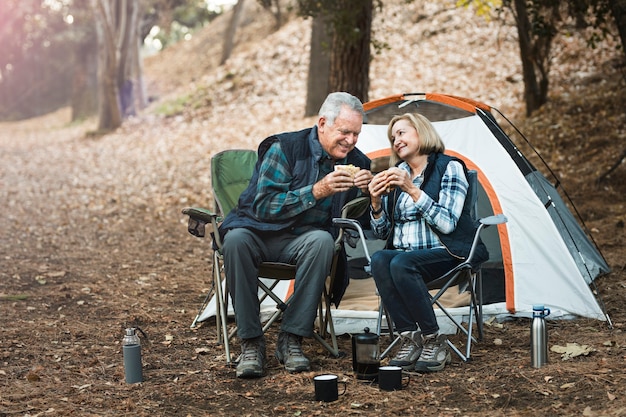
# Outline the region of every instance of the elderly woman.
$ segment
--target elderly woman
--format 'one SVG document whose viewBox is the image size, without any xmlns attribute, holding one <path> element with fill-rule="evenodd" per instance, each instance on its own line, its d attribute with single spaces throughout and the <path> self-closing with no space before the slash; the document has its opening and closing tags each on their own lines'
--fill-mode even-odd
<svg viewBox="0 0 626 417">
<path fill-rule="evenodd" d="M 465 203 L 468 187 L 466 168 L 461 160 L 444 154 L 445 145 L 431 123 L 421 115 L 408 113 L 393 117 L 388 126 L 388 136 L 392 149 L 391 168 L 376 175 L 369 185 L 371 200 L 371 228 L 376 237 L 387 240 L 386 248 L 373 254 L 371 263 L 372 273 L 382 300 L 402 339 L 401 347 L 389 363 L 419 372 L 433 372 L 442 370 L 451 359 L 445 335 L 439 333 L 439 328 L 427 288 L 426 283 L 442 275 L 463 261 L 469 253 L 476 227 Z M 485 246 L 481 244 L 479 248 L 480 257 L 486 260 L 488 256 Z"/>
</svg>

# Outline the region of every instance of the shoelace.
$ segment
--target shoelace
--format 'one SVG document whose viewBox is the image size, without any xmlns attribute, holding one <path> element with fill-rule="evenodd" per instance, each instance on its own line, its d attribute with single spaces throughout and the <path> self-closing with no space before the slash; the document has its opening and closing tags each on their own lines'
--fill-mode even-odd
<svg viewBox="0 0 626 417">
<path fill-rule="evenodd" d="M 302 353 L 301 347 L 297 340 L 291 337 L 289 337 L 287 343 L 287 348 L 290 356 L 304 356 L 303 351 Z"/>
<path fill-rule="evenodd" d="M 260 349 L 258 345 L 251 343 L 245 343 L 242 350 L 242 359 L 245 360 L 254 360 L 259 354 Z"/>
<path fill-rule="evenodd" d="M 440 343 L 438 343 L 437 339 L 433 338 L 432 340 L 425 341 L 422 352 L 421 357 L 423 359 L 431 359 L 435 358 L 436 353 L 438 346 L 439 348 Z"/>
<path fill-rule="evenodd" d="M 396 356 L 398 358 L 403 358 L 408 357 L 411 353 L 411 351 L 415 345 L 415 341 L 409 337 L 403 336 L 402 335 L 403 341 L 401 347 Z"/>
</svg>

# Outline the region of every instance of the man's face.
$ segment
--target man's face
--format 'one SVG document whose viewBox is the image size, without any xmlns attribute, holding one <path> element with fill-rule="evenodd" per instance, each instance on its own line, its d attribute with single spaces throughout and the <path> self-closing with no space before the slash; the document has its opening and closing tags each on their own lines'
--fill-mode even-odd
<svg viewBox="0 0 626 417">
<path fill-rule="evenodd" d="M 357 142 L 358 136 L 361 131 L 363 119 L 360 113 L 352 110 L 345 106 L 343 106 L 333 125 L 328 125 L 326 119 L 322 116 L 318 121 L 318 130 L 319 140 L 323 148 L 329 155 L 332 159 L 339 160 L 345 158 L 349 152 L 353 150 Z"/>
</svg>

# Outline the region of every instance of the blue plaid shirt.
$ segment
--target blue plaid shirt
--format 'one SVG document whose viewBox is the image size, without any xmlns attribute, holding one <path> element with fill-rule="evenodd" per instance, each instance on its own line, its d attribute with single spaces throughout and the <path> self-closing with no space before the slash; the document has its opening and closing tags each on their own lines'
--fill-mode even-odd
<svg viewBox="0 0 626 417">
<path fill-rule="evenodd" d="M 320 228 L 328 228 L 330 220 L 332 201 L 332 196 L 316 201 L 312 193 L 313 183 L 299 189 L 291 190 L 290 186 L 293 176 L 287 159 L 280 146 L 280 142 L 274 142 L 265 154 L 260 169 L 256 196 L 254 201 L 255 213 L 260 220 L 270 222 L 277 218 L 284 219 L 298 217 L 297 227 L 292 230 L 295 234 L 311 227 Z M 319 146 L 322 156 L 318 163 L 317 182 L 334 169 L 334 162 L 322 148 L 320 143 L 316 141 L 314 146 Z"/>
<path fill-rule="evenodd" d="M 415 203 L 407 193 L 402 192 L 399 197 L 394 210 L 394 236 L 392 244 L 394 248 L 405 251 L 423 249 L 439 248 L 444 247 L 437 235 L 432 229 L 433 227 L 445 234 L 451 233 L 455 229 L 463 208 L 469 184 L 466 178 L 461 164 L 454 161 L 449 163 L 442 178 L 439 202 L 435 201 L 423 192 Z M 391 223 L 386 212 L 388 204 L 389 195 L 384 195 L 382 199 L 383 215 L 377 219 L 372 216 L 370 221 L 372 230 L 375 236 L 380 239 L 385 239 L 389 234 Z M 421 174 L 412 181 L 419 188 L 424 179 Z M 410 173 L 410 169 L 404 161 L 398 166 Z"/>
</svg>

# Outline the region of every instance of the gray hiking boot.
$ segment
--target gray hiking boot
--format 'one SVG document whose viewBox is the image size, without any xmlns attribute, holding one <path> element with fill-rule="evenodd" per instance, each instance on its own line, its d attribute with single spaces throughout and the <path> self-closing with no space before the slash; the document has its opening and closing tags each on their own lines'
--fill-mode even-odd
<svg viewBox="0 0 626 417">
<path fill-rule="evenodd" d="M 423 337 L 423 347 L 422 352 L 415 365 L 415 371 L 423 373 L 440 371 L 444 369 L 445 365 L 451 363 L 451 355 L 448 347 L 446 335 L 441 334 L 436 334 Z"/>
<path fill-rule="evenodd" d="M 264 336 L 250 339 L 241 339 L 241 347 L 242 351 L 239 362 L 236 368 L 236 376 L 239 378 L 257 378 L 263 376 L 265 371 L 265 365 L 266 349 Z"/>
<path fill-rule="evenodd" d="M 301 345 L 302 337 L 289 333 L 281 331 L 278 337 L 276 352 L 275 354 L 280 363 L 284 365 L 286 370 L 290 372 L 301 372 L 310 370 L 310 360 L 302 353 Z"/>
<path fill-rule="evenodd" d="M 389 365 L 394 366 L 399 366 L 406 370 L 412 370 L 417 360 L 422 352 L 422 339 L 420 331 L 405 331 L 400 334 L 401 340 L 402 342 L 400 348 L 393 358 L 389 361 Z"/>
</svg>

